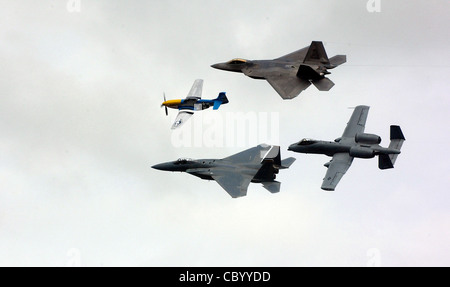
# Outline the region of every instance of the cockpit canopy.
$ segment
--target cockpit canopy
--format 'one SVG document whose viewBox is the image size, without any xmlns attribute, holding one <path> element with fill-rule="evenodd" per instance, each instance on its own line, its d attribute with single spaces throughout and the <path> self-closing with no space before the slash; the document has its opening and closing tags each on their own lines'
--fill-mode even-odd
<svg viewBox="0 0 450 287">
<path fill-rule="evenodd" d="M 302 146 L 309 145 L 310 145 L 318 142 L 316 141 L 318 140 L 310 139 L 304 138 L 306 139 L 303 139 L 297 144 Z"/>
<path fill-rule="evenodd" d="M 237 65 L 238 64 L 243 64 L 247 63 L 247 60 L 239 58 L 234 58 L 236 59 L 233 59 L 227 62 L 227 64 Z"/>
<path fill-rule="evenodd" d="M 177 164 L 187 164 L 187 163 L 192 161 L 192 159 L 186 158 L 180 158 L 174 163 Z"/>
</svg>

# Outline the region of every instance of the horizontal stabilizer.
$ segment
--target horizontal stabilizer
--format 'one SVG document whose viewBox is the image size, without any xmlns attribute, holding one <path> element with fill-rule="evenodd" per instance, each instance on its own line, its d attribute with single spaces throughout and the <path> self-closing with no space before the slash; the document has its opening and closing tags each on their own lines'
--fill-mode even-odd
<svg viewBox="0 0 450 287">
<path fill-rule="evenodd" d="M 280 190 L 281 183 L 276 181 L 272 181 L 274 182 L 264 182 L 262 183 L 264 188 L 268 190 L 269 192 L 274 193 L 278 193 Z"/>
<path fill-rule="evenodd" d="M 214 103 L 213 110 L 218 110 L 222 103 L 221 101 L 215 100 Z"/>
<path fill-rule="evenodd" d="M 346 63 L 347 59 L 346 60 L 346 55 L 337 55 L 329 59 L 330 61 L 330 66 L 326 68 L 330 69 L 334 68 L 345 63 Z"/>
<path fill-rule="evenodd" d="M 295 158 L 291 157 L 284 159 L 281 161 L 281 165 L 280 169 L 286 169 L 290 167 L 296 160 Z"/>
<path fill-rule="evenodd" d="M 335 85 L 330 79 L 326 78 L 323 78 L 319 80 L 313 80 L 312 82 L 315 87 L 320 91 L 328 91 Z"/>
</svg>

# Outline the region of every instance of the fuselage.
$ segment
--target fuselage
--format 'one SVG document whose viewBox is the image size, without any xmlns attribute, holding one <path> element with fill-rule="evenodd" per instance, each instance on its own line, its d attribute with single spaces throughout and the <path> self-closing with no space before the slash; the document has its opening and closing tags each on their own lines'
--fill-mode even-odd
<svg viewBox="0 0 450 287">
<path fill-rule="evenodd" d="M 362 158 L 372 158 L 377 155 L 382 154 L 398 154 L 401 152 L 399 150 L 381 147 L 380 145 L 376 144 L 361 144 L 354 142 L 347 142 L 335 141 L 335 142 L 315 140 L 305 139 L 297 143 L 293 144 L 289 146 L 288 150 L 301 153 L 322 154 L 326 155 L 330 157 L 337 153 L 348 153 L 352 156 Z"/>
<path fill-rule="evenodd" d="M 176 109 L 181 110 L 181 109 L 192 110 L 202 110 L 207 109 L 212 106 L 214 106 L 214 100 L 192 99 L 176 99 L 172 100 L 168 100 L 163 102 L 161 106 L 164 106 L 168 108 Z"/>
<path fill-rule="evenodd" d="M 234 59 L 228 62 L 212 65 L 213 68 L 234 72 L 243 73 L 248 76 L 254 79 L 265 79 L 268 77 L 282 73 L 284 74 L 289 73 L 291 69 L 294 76 L 300 66 L 296 63 L 279 61 L 269 60 L 252 60 L 238 59 Z"/>
<path fill-rule="evenodd" d="M 315 76 L 323 77 L 329 73 L 324 65 L 310 64 L 303 63 L 300 61 L 266 60 L 256 60 L 234 59 L 224 63 L 220 63 L 212 65 L 213 68 L 234 72 L 244 73 L 245 75 L 255 79 L 266 79 L 270 77 L 278 77 L 282 75 L 287 75 L 296 76 L 301 65 L 302 66 L 308 66 L 318 73 Z M 335 68 L 331 66 L 327 68 Z"/>
<path fill-rule="evenodd" d="M 286 62 L 269 60 L 257 60 L 255 61 L 250 61 L 250 64 L 242 70 L 245 75 L 254 79 L 265 79 L 273 76 L 277 76 L 289 74 L 290 75 L 295 76 L 299 68 L 299 64 L 295 63 Z"/>
<path fill-rule="evenodd" d="M 164 171 L 181 172 L 186 172 L 205 180 L 214 180 L 212 176 L 217 172 L 221 173 L 224 171 L 228 171 L 243 174 L 249 174 L 254 176 L 251 182 L 268 182 L 273 181 L 275 177 L 271 174 L 269 177 L 258 174 L 254 175 L 255 172 L 261 168 L 261 164 L 238 163 L 239 164 L 220 159 L 179 159 L 176 161 L 168 162 L 152 166 L 152 168 Z M 275 173 L 279 173 L 277 169 Z"/>
<path fill-rule="evenodd" d="M 301 153 L 324 154 L 328 156 L 332 156 L 336 153 L 342 153 L 346 152 L 347 153 L 350 151 L 351 145 L 339 144 L 341 143 L 327 141 L 303 140 L 298 143 L 289 146 L 288 150 Z"/>
</svg>

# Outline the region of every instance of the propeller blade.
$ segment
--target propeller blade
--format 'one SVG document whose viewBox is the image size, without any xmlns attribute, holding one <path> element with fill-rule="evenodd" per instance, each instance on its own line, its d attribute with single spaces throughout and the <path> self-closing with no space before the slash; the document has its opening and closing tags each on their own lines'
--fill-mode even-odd
<svg viewBox="0 0 450 287">
<path fill-rule="evenodd" d="M 165 113 L 167 117 L 168 115 L 168 110 L 167 106 L 164 106 L 165 108 Z M 166 102 L 166 97 L 164 92 L 163 94 L 164 102 Z M 162 107 L 163 105 L 160 106 Z"/>
</svg>

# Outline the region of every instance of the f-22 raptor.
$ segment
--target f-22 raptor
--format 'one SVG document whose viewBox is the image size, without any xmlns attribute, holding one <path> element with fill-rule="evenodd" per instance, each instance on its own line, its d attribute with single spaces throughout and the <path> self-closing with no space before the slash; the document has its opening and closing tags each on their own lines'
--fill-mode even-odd
<svg viewBox="0 0 450 287">
<path fill-rule="evenodd" d="M 328 169 L 321 188 L 327 191 L 334 191 L 339 182 L 351 165 L 354 158 L 373 158 L 378 155 L 379 165 L 379 169 L 386 169 L 393 168 L 405 138 L 399 126 L 391 125 L 390 130 L 390 146 L 386 148 L 380 146 L 381 138 L 377 135 L 364 133 L 365 125 L 369 110 L 369 106 L 357 106 L 352 115 L 342 136 L 333 142 L 308 139 L 304 139 L 297 143 L 290 145 L 288 150 L 301 153 L 325 154 L 332 157 L 331 161 L 325 164 Z"/>
<path fill-rule="evenodd" d="M 312 84 L 321 91 L 328 91 L 335 85 L 332 81 L 324 76 L 331 73 L 327 69 L 332 69 L 346 62 L 346 55 L 338 55 L 329 59 L 322 42 L 318 41 L 313 41 L 310 46 L 304 48 L 284 56 L 271 60 L 249 60 L 237 58 L 224 63 L 213 64 L 212 67 L 217 69 L 235 72 L 240 72 L 254 79 L 263 79 L 267 80 L 283 99 L 293 99 Z"/>
<path fill-rule="evenodd" d="M 194 111 L 198 111 L 207 109 L 213 105 L 213 110 L 217 110 L 222 104 L 226 104 L 229 102 L 225 92 L 221 92 L 216 99 L 209 100 L 205 100 L 201 99 L 202 95 L 203 81 L 202 79 L 196 79 L 187 97 L 184 99 L 167 100 L 164 93 L 164 101 L 160 107 L 165 107 L 165 112 L 168 116 L 168 108 L 177 109 L 179 110 L 179 112 L 172 127 L 174 129 L 181 127 L 194 113 Z"/>
<path fill-rule="evenodd" d="M 289 158 L 281 160 L 279 146 L 272 146 L 263 144 L 252 148 L 223 159 L 201 159 L 197 160 L 189 159 L 179 159 L 176 161 L 159 164 L 151 167 L 159 170 L 176 172 L 186 172 L 205 180 L 215 180 L 232 198 L 236 198 L 246 196 L 248 187 L 250 182 L 261 183 L 269 192 L 274 193 L 279 192 L 281 183 L 275 180 L 279 170 L 289 168 L 296 158 Z"/>
</svg>

